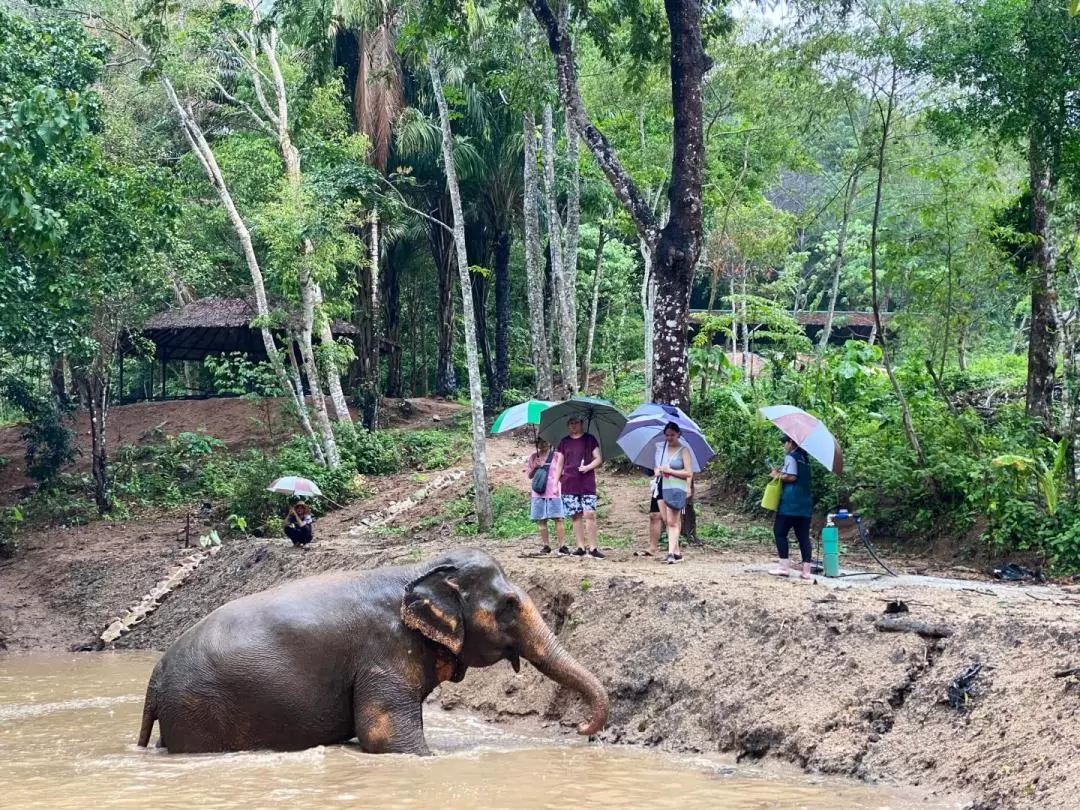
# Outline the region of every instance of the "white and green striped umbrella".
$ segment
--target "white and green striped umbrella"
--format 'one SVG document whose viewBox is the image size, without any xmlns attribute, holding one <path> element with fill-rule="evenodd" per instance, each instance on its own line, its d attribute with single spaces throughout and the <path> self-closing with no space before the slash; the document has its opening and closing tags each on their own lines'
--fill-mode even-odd
<svg viewBox="0 0 1080 810">
<path fill-rule="evenodd" d="M 530 400 L 511 407 L 502 412 L 495 420 L 491 429 L 492 434 L 497 434 L 518 428 L 527 425 L 535 425 L 539 424 L 542 412 L 556 403 L 537 400 Z"/>
</svg>

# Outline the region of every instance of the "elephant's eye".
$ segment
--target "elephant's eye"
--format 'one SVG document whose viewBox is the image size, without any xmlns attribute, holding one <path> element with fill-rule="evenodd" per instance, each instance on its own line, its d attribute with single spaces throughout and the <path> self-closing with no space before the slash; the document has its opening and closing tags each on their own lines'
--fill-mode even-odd
<svg viewBox="0 0 1080 810">
<path fill-rule="evenodd" d="M 516 612 L 520 607 L 520 600 L 513 594 L 508 594 L 501 599 L 498 609 L 500 614 L 511 614 Z"/>
</svg>

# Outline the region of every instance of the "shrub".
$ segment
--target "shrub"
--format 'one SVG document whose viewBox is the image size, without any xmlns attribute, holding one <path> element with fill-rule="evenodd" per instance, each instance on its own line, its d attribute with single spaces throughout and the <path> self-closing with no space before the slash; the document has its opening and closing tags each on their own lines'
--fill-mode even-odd
<svg viewBox="0 0 1080 810">
<path fill-rule="evenodd" d="M 73 460 L 76 452 L 73 443 L 73 432 L 70 426 L 72 409 L 60 405 L 52 396 L 39 394 L 24 378 L 9 374 L 0 375 L 0 395 L 15 405 L 26 419 L 20 429 L 20 434 L 26 445 L 25 458 L 27 475 L 43 486 L 52 483 L 61 470 Z"/>
<path fill-rule="evenodd" d="M 400 471 L 402 467 L 402 458 L 390 432 L 373 432 L 340 424 L 335 431 L 343 466 L 363 474 L 388 474 Z"/>
<path fill-rule="evenodd" d="M 452 465 L 462 458 L 469 445 L 469 438 L 458 432 L 446 429 L 425 429 L 423 430 L 399 431 L 393 438 L 398 439 L 403 468 L 424 471 L 442 469 Z"/>
</svg>

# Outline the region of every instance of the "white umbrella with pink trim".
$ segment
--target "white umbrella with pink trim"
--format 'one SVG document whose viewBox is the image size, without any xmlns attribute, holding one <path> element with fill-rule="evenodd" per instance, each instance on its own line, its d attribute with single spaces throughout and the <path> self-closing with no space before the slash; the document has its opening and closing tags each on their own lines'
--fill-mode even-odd
<svg viewBox="0 0 1080 810">
<path fill-rule="evenodd" d="M 285 476 L 274 481 L 267 489 L 272 492 L 296 496 L 317 497 L 322 495 L 321 490 L 313 481 L 299 476 Z"/>
<path fill-rule="evenodd" d="M 821 421 L 797 407 L 786 405 L 778 405 L 760 408 L 759 413 L 776 426 L 808 454 L 836 475 L 841 475 L 843 468 L 842 451 L 837 441 Z"/>
</svg>

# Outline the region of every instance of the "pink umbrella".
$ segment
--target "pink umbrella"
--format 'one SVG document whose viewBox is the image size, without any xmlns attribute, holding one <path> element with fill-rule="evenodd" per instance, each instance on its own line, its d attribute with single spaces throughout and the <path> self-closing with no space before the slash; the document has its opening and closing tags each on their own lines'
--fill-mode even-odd
<svg viewBox="0 0 1080 810">
<path fill-rule="evenodd" d="M 317 497 L 322 495 L 321 490 L 314 482 L 306 478 L 295 476 L 287 476 L 275 480 L 267 489 L 272 492 L 297 496 Z"/>
<path fill-rule="evenodd" d="M 842 452 L 838 443 L 826 427 L 816 418 L 796 407 L 787 405 L 777 405 L 758 409 L 759 413 L 775 425 L 811 456 L 836 475 L 841 475 L 843 468 Z"/>
</svg>

